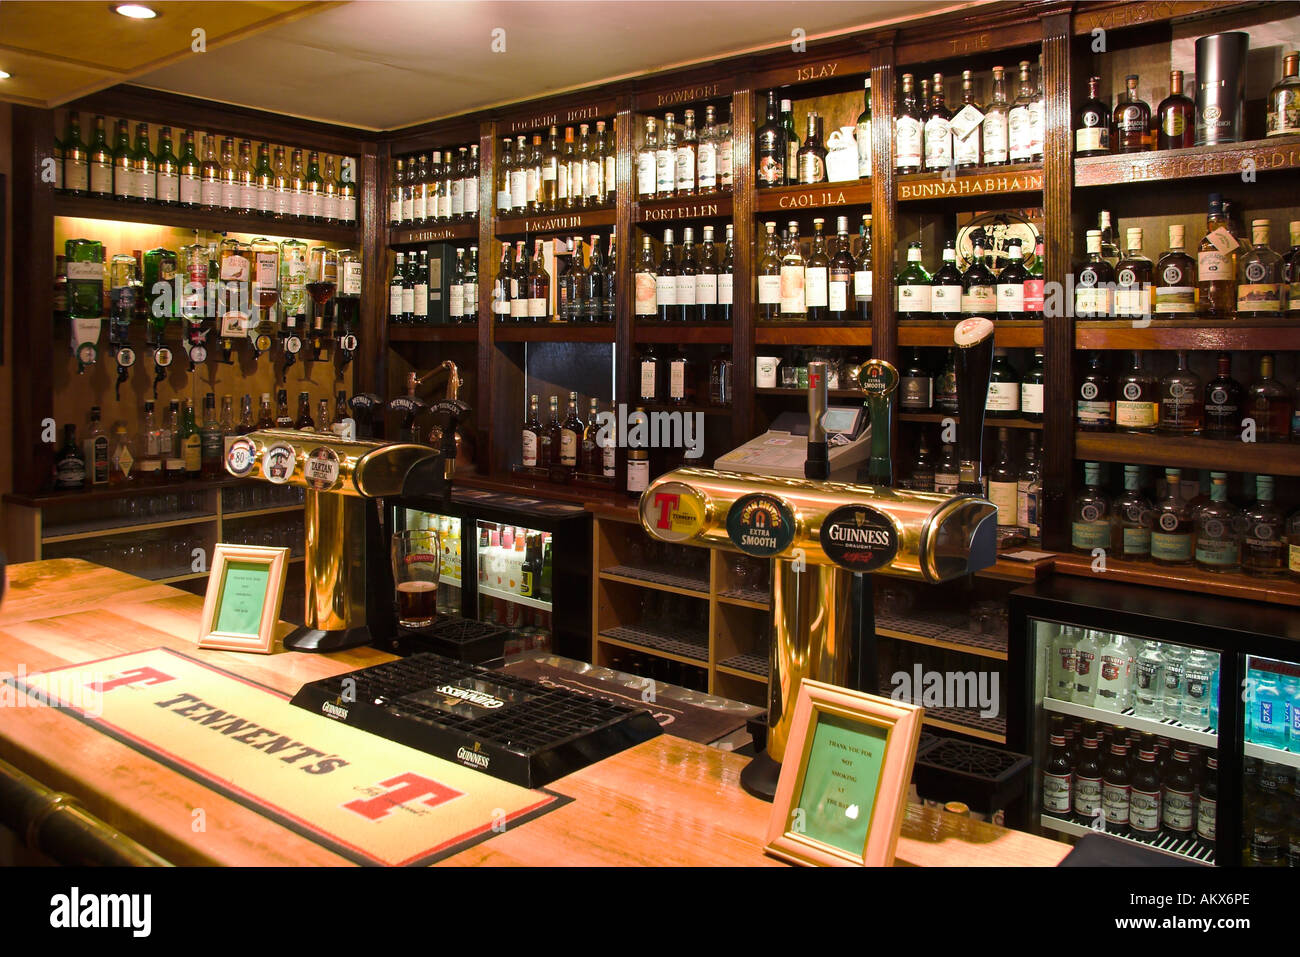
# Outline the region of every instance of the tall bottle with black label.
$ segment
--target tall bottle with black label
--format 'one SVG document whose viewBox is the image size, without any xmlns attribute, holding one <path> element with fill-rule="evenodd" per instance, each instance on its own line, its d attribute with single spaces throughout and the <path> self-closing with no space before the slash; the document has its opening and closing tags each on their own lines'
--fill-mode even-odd
<svg viewBox="0 0 1300 957">
<path fill-rule="evenodd" d="M 904 412 L 929 412 L 933 403 L 933 378 L 923 364 L 920 349 L 912 347 L 908 359 L 902 365 L 898 392 L 900 410 Z"/>
<path fill-rule="evenodd" d="M 539 398 L 537 394 L 530 395 L 528 416 L 524 423 L 522 431 L 522 464 L 526 467 L 537 467 L 539 463 L 539 454 L 543 433 L 543 429 L 539 416 Z"/>
</svg>

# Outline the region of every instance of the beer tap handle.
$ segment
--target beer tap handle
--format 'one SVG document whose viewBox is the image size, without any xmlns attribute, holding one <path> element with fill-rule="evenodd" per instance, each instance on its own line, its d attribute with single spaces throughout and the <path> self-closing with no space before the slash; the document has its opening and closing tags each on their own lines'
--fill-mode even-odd
<svg viewBox="0 0 1300 957">
<path fill-rule="evenodd" d="M 858 480 L 870 485 L 892 486 L 892 450 L 891 446 L 893 398 L 899 382 L 899 377 L 895 366 L 883 360 L 873 359 L 863 364 L 858 371 L 858 383 L 865 395 L 869 412 L 871 433 L 870 457 L 867 469 L 859 471 Z"/>
<path fill-rule="evenodd" d="M 809 421 L 805 467 L 805 478 L 823 481 L 830 479 L 829 449 L 823 421 L 828 405 L 828 394 L 826 378 L 826 363 L 822 361 L 811 361 L 808 365 L 809 390 L 808 399 Z"/>
<path fill-rule="evenodd" d="M 985 412 L 993 357 L 994 325 L 989 319 L 976 317 L 959 322 L 954 331 L 954 341 L 957 349 L 956 378 L 958 401 L 957 449 L 959 465 L 958 491 L 963 494 L 984 496 L 982 468 L 982 445 Z"/>
</svg>

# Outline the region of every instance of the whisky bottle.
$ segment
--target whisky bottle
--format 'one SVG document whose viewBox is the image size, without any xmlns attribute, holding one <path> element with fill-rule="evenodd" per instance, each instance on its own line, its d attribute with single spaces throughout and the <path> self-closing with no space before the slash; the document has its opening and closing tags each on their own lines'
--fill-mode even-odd
<svg viewBox="0 0 1300 957">
<path fill-rule="evenodd" d="M 76 441 L 76 424 L 65 424 L 64 429 L 64 443 L 55 457 L 54 468 L 54 488 L 60 490 L 82 489 L 87 483 L 87 461 Z"/>
<path fill-rule="evenodd" d="M 1085 319 L 1090 318 L 1102 319 L 1112 317 L 1114 310 L 1114 271 L 1111 265 L 1102 255 L 1101 230 L 1088 230 L 1086 237 L 1087 260 L 1079 269 L 1076 279 L 1074 308 L 1076 317 Z"/>
<path fill-rule="evenodd" d="M 696 157 L 697 175 L 697 189 L 700 194 L 711 194 L 718 191 L 718 157 L 720 142 L 720 134 L 716 119 L 716 108 L 710 105 L 706 107 L 704 126 L 700 133 Z"/>
<path fill-rule="evenodd" d="M 1007 264 L 997 276 L 996 286 L 997 318 L 1001 320 L 1018 320 L 1026 318 L 1025 289 L 1028 273 L 1023 260 L 1022 248 L 1019 241 L 1011 240 L 1007 247 Z"/>
<path fill-rule="evenodd" d="M 245 215 L 253 212 L 256 207 L 256 190 L 254 182 L 254 168 L 252 162 L 251 141 L 242 139 L 239 144 L 235 172 L 237 187 L 237 210 Z M 326 217 L 322 206 L 320 221 L 326 221 Z M 324 192 L 322 182 L 321 193 L 323 202 Z"/>
<path fill-rule="evenodd" d="M 661 198 L 674 196 L 676 179 L 677 132 L 674 113 L 666 113 L 664 117 L 663 134 L 656 153 L 656 196 Z"/>
<path fill-rule="evenodd" d="M 1027 438 L 1022 464 L 1017 476 L 1017 525 L 1023 529 L 1031 542 L 1038 542 L 1041 538 L 1041 529 L 1038 516 L 1041 487 L 1041 467 L 1038 448 L 1039 440 L 1037 431 L 1028 431 Z"/>
<path fill-rule="evenodd" d="M 1033 363 L 1021 381 L 1020 416 L 1032 422 L 1041 422 L 1044 416 L 1045 386 L 1045 355 L 1043 349 L 1039 348 L 1034 351 Z"/>
<path fill-rule="evenodd" d="M 718 293 L 718 305 L 717 318 L 724 322 L 731 322 L 734 296 L 734 272 L 735 268 L 734 245 L 734 224 L 726 224 L 725 245 L 721 263 L 719 264 L 717 281 Z"/>
<path fill-rule="evenodd" d="M 1083 157 L 1108 154 L 1110 150 L 1110 107 L 1100 99 L 1100 89 L 1101 77 L 1091 75 L 1088 80 L 1088 96 L 1081 104 L 1075 115 L 1075 138 L 1074 151 L 1076 156 Z"/>
<path fill-rule="evenodd" d="M 675 159 L 675 190 L 677 196 L 690 196 L 696 193 L 696 174 L 698 147 L 698 136 L 695 124 L 695 111 L 687 108 L 684 112 L 684 124 L 677 147 Z"/>
<path fill-rule="evenodd" d="M 816 218 L 813 222 L 814 231 L 812 243 L 804 272 L 805 276 L 805 297 L 808 321 L 826 321 L 828 312 L 830 259 L 827 255 L 824 234 L 824 219 Z"/>
<path fill-rule="evenodd" d="M 780 275 L 780 319 L 785 320 L 801 320 L 806 318 L 805 275 L 805 262 L 800 245 L 797 222 L 791 221 L 788 225 L 788 243 L 781 260 Z"/>
<path fill-rule="evenodd" d="M 645 234 L 642 238 L 641 252 L 635 267 L 634 282 L 635 286 L 634 305 L 635 319 L 640 320 L 649 320 L 658 318 L 657 290 L 658 282 L 651 237 Z"/>
<path fill-rule="evenodd" d="M 957 131 L 965 120 L 978 123 L 983 116 L 981 108 L 976 101 L 972 71 L 965 69 L 962 73 L 962 107 L 955 112 L 951 120 L 953 161 L 957 169 L 971 169 L 979 166 L 981 162 L 981 138 L 979 126 L 971 127 L 963 138 Z"/>
<path fill-rule="evenodd" d="M 942 73 L 934 73 L 932 80 L 932 93 L 924 128 L 924 139 L 925 169 L 930 170 L 942 170 L 954 165 L 953 154 L 953 138 L 950 124 L 951 114 L 945 104 Z"/>
<path fill-rule="evenodd" d="M 897 311 L 899 320 L 917 319 L 922 320 L 931 318 L 931 286 L 932 278 L 922 265 L 922 244 L 918 242 L 911 242 L 908 249 L 906 266 L 898 275 L 895 281 L 897 292 Z"/>
<path fill-rule="evenodd" d="M 1088 356 L 1088 367 L 1081 377 L 1076 398 L 1076 428 L 1082 431 L 1113 431 L 1115 424 L 1115 400 L 1110 377 L 1102 366 L 1102 355 L 1096 351 Z"/>
<path fill-rule="evenodd" d="M 918 440 L 918 445 L 916 455 L 912 463 L 908 487 L 915 491 L 933 492 L 935 488 L 935 468 L 926 436 L 923 432 Z"/>
<path fill-rule="evenodd" d="M 1151 113 L 1150 106 L 1138 96 L 1138 75 L 1128 75 L 1125 79 L 1125 92 L 1116 104 L 1113 115 L 1117 153 L 1126 153 L 1146 151 L 1151 148 L 1150 128 L 1151 124 Z"/>
<path fill-rule="evenodd" d="M 1148 433 L 1156 431 L 1159 418 L 1160 404 L 1157 398 L 1157 384 L 1155 378 L 1144 370 L 1141 351 L 1133 351 L 1130 369 L 1120 381 L 1116 400 L 1115 419 L 1117 431 L 1127 432 Z"/>
<path fill-rule="evenodd" d="M 1112 223 L 1112 215 L 1110 211 L 1104 209 L 1099 212 L 1099 228 L 1101 235 L 1101 255 L 1112 267 L 1116 267 L 1121 257 L 1121 252 L 1115 240 L 1114 229 Z"/>
<path fill-rule="evenodd" d="M 558 396 L 552 394 L 549 398 L 549 420 L 545 427 L 539 452 L 539 462 L 542 467 L 560 466 L 562 453 L 562 423 L 560 417 L 558 403 Z"/>
<path fill-rule="evenodd" d="M 1257 219 L 1252 222 L 1252 246 L 1241 254 L 1237 268 L 1237 312 L 1240 317 L 1250 318 L 1261 317 L 1275 317 L 1282 314 L 1285 284 L 1283 259 L 1269 247 L 1270 222 L 1265 219 Z"/>
<path fill-rule="evenodd" d="M 406 279 L 405 260 L 405 254 L 400 252 L 396 254 L 396 261 L 393 273 L 389 285 L 389 300 L 388 319 L 390 324 L 406 324 L 409 320 L 404 307 L 404 287 Z"/>
<path fill-rule="evenodd" d="M 649 450 L 643 446 L 629 447 L 626 459 L 626 492 L 629 497 L 638 498 L 645 490 L 649 483 Z M 644 422 L 646 418 L 644 407 L 637 405 L 630 420 L 636 418 L 637 422 Z"/>
<path fill-rule="evenodd" d="M 1126 229 L 1126 255 L 1116 266 L 1115 314 L 1117 318 L 1151 318 L 1151 292 L 1154 276 L 1154 264 L 1142 254 L 1143 230 L 1137 226 Z"/>
<path fill-rule="evenodd" d="M 997 280 L 990 268 L 985 263 L 985 250 L 983 237 L 977 233 L 973 242 L 973 253 L 971 261 L 962 276 L 962 290 L 961 309 L 964 317 L 980 316 L 994 318 L 997 312 Z"/>
<path fill-rule="evenodd" d="M 1217 375 L 1206 383 L 1204 395 L 1205 425 L 1204 434 L 1207 438 L 1236 440 L 1242 438 L 1243 390 L 1240 384 L 1231 377 L 1231 356 L 1225 352 L 1217 355 Z"/>
<path fill-rule="evenodd" d="M 1141 492 L 1140 483 L 1141 467 L 1136 465 L 1124 465 L 1124 491 L 1114 504 L 1114 517 L 1119 529 L 1120 557 L 1126 560 L 1146 560 L 1150 558 L 1151 544 L 1151 530 L 1153 522 L 1153 512 L 1151 504 Z"/>
<path fill-rule="evenodd" d="M 1196 535 L 1194 555 L 1196 565 L 1203 570 L 1215 572 L 1234 572 L 1240 566 L 1240 541 L 1238 527 L 1241 523 L 1241 516 L 1238 510 L 1227 498 L 1227 474 L 1223 472 L 1211 472 L 1211 500 L 1196 512 Z"/>
<path fill-rule="evenodd" d="M 780 317 L 781 301 L 781 261 L 775 232 L 776 222 L 767 222 L 765 226 L 766 234 L 763 252 L 758 261 L 757 268 L 758 317 L 762 320 L 775 320 Z"/>
<path fill-rule="evenodd" d="M 805 185 L 813 185 L 827 182 L 826 159 L 826 151 L 822 138 L 822 119 L 816 112 L 810 112 L 807 117 L 807 136 L 796 157 L 799 183 Z"/>
<path fill-rule="evenodd" d="M 1019 416 L 1021 381 L 1008 359 L 1008 350 L 1004 348 L 995 348 L 991 367 L 986 406 L 986 414 L 988 418 L 1014 418 Z"/>
<path fill-rule="evenodd" d="M 872 317 L 873 284 L 872 237 L 872 214 L 863 214 L 859 232 L 859 247 L 856 258 L 853 287 L 853 293 L 859 321 L 870 322 Z"/>
<path fill-rule="evenodd" d="M 942 264 L 931 277 L 930 292 L 931 319 L 955 322 L 962 318 L 962 275 L 956 264 L 956 252 L 952 240 L 946 240 L 942 252 Z"/>
<path fill-rule="evenodd" d="M 784 179 L 784 150 L 780 126 L 778 121 L 777 106 L 774 90 L 768 90 L 765 118 L 756 135 L 757 164 L 757 186 L 764 188 L 783 185 Z"/>
<path fill-rule="evenodd" d="M 180 182 L 179 163 L 173 151 L 171 128 L 164 126 L 159 129 L 159 148 L 155 161 L 157 193 L 156 200 L 170 206 L 180 203 Z"/>
<path fill-rule="evenodd" d="M 689 360 L 682 346 L 678 344 L 670 355 L 667 362 L 667 403 L 674 405 L 682 405 L 686 403 L 688 395 L 692 390 Z"/>
<path fill-rule="evenodd" d="M 677 298 L 677 280 L 678 270 L 674 253 L 674 237 L 672 229 L 666 229 L 664 233 L 662 257 L 655 274 L 655 289 L 657 305 L 657 319 L 665 322 L 676 321 L 681 315 Z"/>
<path fill-rule="evenodd" d="M 638 361 L 638 400 L 642 403 L 657 403 L 660 392 L 661 372 L 661 361 L 656 353 L 654 344 L 647 344 L 641 354 Z"/>
<path fill-rule="evenodd" d="M 693 227 L 685 227 L 683 231 L 683 246 L 676 279 L 676 288 L 677 318 L 683 322 L 695 322 L 699 319 L 696 298 L 696 281 L 699 270 L 698 263 L 696 258 Z"/>
<path fill-rule="evenodd" d="M 957 494 L 960 478 L 960 465 L 954 445 L 950 443 L 944 443 L 938 462 L 934 465 L 934 491 L 939 493 L 952 494 Z"/>
<path fill-rule="evenodd" d="M 290 213 L 290 205 L 291 191 L 289 175 L 285 159 L 284 147 L 276 147 L 273 153 L 274 192 L 273 207 L 275 219 L 286 219 Z"/>
<path fill-rule="evenodd" d="M 577 415 L 577 393 L 570 391 L 567 414 L 560 430 L 560 451 L 559 464 L 567 470 L 577 470 L 582 441 L 585 430 L 585 424 Z"/>
<path fill-rule="evenodd" d="M 298 398 L 298 414 L 294 424 L 294 429 L 312 431 L 316 427 L 311 415 L 309 395 L 306 391 L 301 391 Z M 244 397 L 244 418 L 248 419 L 251 428 L 251 410 L 249 396 Z"/>
<path fill-rule="evenodd" d="M 988 490 L 989 500 L 997 510 L 997 525 L 1000 530 L 1018 527 L 1018 474 L 1012 458 L 1010 430 L 1006 428 L 999 428 L 997 436 L 998 440 L 998 450 L 988 477 Z"/>
<path fill-rule="evenodd" d="M 1232 234 L 1225 214 L 1221 194 L 1211 193 L 1209 199 L 1206 234 L 1199 244 L 1197 258 L 1197 281 L 1201 311 L 1208 317 L 1223 319 L 1232 317 L 1237 304 L 1236 287 L 1238 242 Z"/>
<path fill-rule="evenodd" d="M 1084 486 L 1073 502 L 1071 522 L 1071 546 L 1075 551 L 1089 556 L 1097 548 L 1109 550 L 1112 546 L 1112 532 L 1110 516 L 1110 504 L 1100 486 L 1100 463 L 1086 462 L 1084 466 Z"/>
<path fill-rule="evenodd" d="M 515 142 L 513 155 L 507 154 L 506 162 L 510 164 L 506 167 L 509 187 L 509 212 L 513 215 L 520 215 L 526 212 L 528 208 L 527 177 L 527 152 L 526 137 L 518 136 Z"/>
<path fill-rule="evenodd" d="M 1028 162 L 1033 158 L 1033 124 L 1031 115 L 1036 93 L 1031 81 L 1030 61 L 1019 61 L 1019 87 L 1017 96 L 1010 108 L 1008 116 L 1009 158 L 1011 163 Z"/>
<path fill-rule="evenodd" d="M 1198 307 L 1198 297 L 1196 261 L 1185 253 L 1185 229 L 1181 224 L 1172 224 L 1168 229 L 1169 248 L 1160 258 L 1154 269 L 1154 311 L 1157 316 L 1181 317 L 1195 314 Z"/>
<path fill-rule="evenodd" d="M 107 142 L 105 117 L 98 114 L 95 118 L 95 128 L 88 150 L 88 191 L 91 196 L 107 199 L 113 196 L 114 155 Z M 181 199 L 184 204 L 197 207 L 198 160 L 193 155 L 193 133 L 187 130 L 188 161 L 192 161 L 193 188 L 190 200 Z M 186 157 L 182 156 L 182 165 L 186 161 Z"/>
<path fill-rule="evenodd" d="M 902 91 L 902 101 L 899 115 L 895 118 L 894 139 L 894 161 L 898 173 L 911 173 L 920 171 L 923 158 L 923 128 L 920 110 L 913 87 L 913 74 L 905 73 L 901 77 Z"/>
<path fill-rule="evenodd" d="M 597 475 L 601 473 L 601 451 L 597 439 L 599 430 L 598 417 L 599 413 L 598 400 L 594 397 L 590 399 L 589 416 L 585 424 L 581 442 L 580 471 L 586 475 Z"/>
<path fill-rule="evenodd" d="M 792 101 L 788 99 L 782 99 L 780 104 L 781 108 L 781 117 L 785 155 L 785 176 L 784 185 L 793 185 L 799 182 L 798 169 L 798 155 L 801 144 L 795 126 Z"/>
<path fill-rule="evenodd" d="M 1255 422 L 1255 441 L 1260 442 L 1284 442 L 1288 440 L 1291 427 L 1292 409 L 1291 399 L 1284 387 L 1273 378 L 1274 358 L 1272 354 L 1263 354 L 1259 362 L 1259 378 L 1251 384 L 1247 392 L 1245 414 Z"/>
<path fill-rule="evenodd" d="M 1284 528 L 1285 520 L 1282 512 L 1274 503 L 1274 478 L 1267 475 L 1256 475 L 1256 502 L 1242 512 L 1246 529 L 1242 543 L 1241 558 L 1242 570 L 1248 574 L 1264 577 L 1278 577 L 1286 573 L 1287 565 L 1284 543 Z"/>
<path fill-rule="evenodd" d="M 838 216 L 836 226 L 836 236 L 833 242 L 834 251 L 829 263 L 828 272 L 827 309 L 828 318 L 833 322 L 848 322 L 853 315 L 850 304 L 852 300 L 853 276 L 856 264 L 853 259 L 848 232 L 848 216 Z"/>
<path fill-rule="evenodd" d="M 528 291 L 528 320 L 533 323 L 542 323 L 549 319 L 550 277 L 545 267 L 543 256 L 543 240 L 535 239 L 534 254 L 529 272 Z"/>
<path fill-rule="evenodd" d="M 274 422 L 276 428 L 283 429 L 293 428 L 293 419 L 289 414 L 286 389 L 278 389 L 276 397 L 276 416 Z M 223 408 L 221 422 L 221 429 L 223 437 L 228 434 L 233 434 L 233 425 L 230 401 L 230 397 L 226 395 L 223 399 Z"/>
<path fill-rule="evenodd" d="M 101 412 L 99 406 L 92 406 L 89 415 L 89 424 L 84 442 L 84 461 L 86 472 L 86 485 L 92 486 L 108 484 L 110 468 L 109 459 L 109 443 L 107 435 L 101 426 Z"/>
<path fill-rule="evenodd" d="M 129 129 L 127 120 L 119 119 L 117 123 L 113 151 L 113 194 L 115 201 L 130 202 L 136 198 L 135 174 L 134 164 L 135 158 L 129 140 Z"/>
<path fill-rule="evenodd" d="M 1289 316 L 1300 317 L 1300 221 L 1290 221 L 1289 226 L 1289 231 L 1291 246 L 1285 257 L 1284 278 L 1286 283 L 1287 299 L 1287 312 Z"/>
<path fill-rule="evenodd" d="M 856 143 L 858 158 L 858 179 L 869 179 L 871 175 L 872 142 L 871 121 L 872 117 L 871 94 L 871 79 L 869 75 L 864 78 L 864 107 L 857 117 L 854 134 Z"/>
<path fill-rule="evenodd" d="M 1175 369 L 1161 378 L 1159 388 L 1159 431 L 1164 434 L 1175 435 L 1197 435 L 1204 429 L 1204 395 L 1200 377 L 1188 368 L 1186 351 L 1178 351 Z"/>
<path fill-rule="evenodd" d="M 1006 165 L 1009 160 L 1009 115 L 1010 105 L 1006 96 L 1004 67 L 999 66 L 992 67 L 993 85 L 992 97 L 981 125 L 982 144 L 984 164 L 988 166 Z"/>
<path fill-rule="evenodd" d="M 1160 150 L 1190 147 L 1194 145 L 1194 125 L 1195 103 L 1183 93 L 1183 70 L 1170 70 L 1170 94 L 1157 106 L 1156 117 L 1157 132 L 1156 137 L 1156 149 Z"/>
<path fill-rule="evenodd" d="M 1289 52 L 1283 56 L 1283 76 L 1270 92 L 1267 105 L 1266 135 L 1270 137 L 1300 132 L 1300 68 L 1300 53 Z"/>
<path fill-rule="evenodd" d="M 1180 485 L 1181 473 L 1179 469 L 1165 469 L 1166 494 L 1157 505 L 1153 514 L 1153 524 L 1151 538 L 1151 556 L 1154 563 L 1166 565 L 1188 565 L 1193 561 L 1193 522 L 1189 511 L 1181 496 Z"/>
<path fill-rule="evenodd" d="M 912 348 L 907 359 L 901 366 L 897 392 L 898 406 L 901 411 L 922 413 L 929 412 L 933 404 L 934 390 L 934 380 L 930 373 L 923 365 L 920 348 Z"/>
</svg>

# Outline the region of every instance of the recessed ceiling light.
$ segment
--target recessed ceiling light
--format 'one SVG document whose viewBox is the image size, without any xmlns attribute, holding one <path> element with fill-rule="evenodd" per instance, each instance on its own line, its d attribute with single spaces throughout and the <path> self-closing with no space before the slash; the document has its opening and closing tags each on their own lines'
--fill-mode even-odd
<svg viewBox="0 0 1300 957">
<path fill-rule="evenodd" d="M 120 4 L 114 7 L 115 12 L 121 15 L 132 19 L 145 20 L 156 18 L 158 13 L 152 9 L 146 6 L 138 4 Z"/>
<path fill-rule="evenodd" d="M 0 80 L 8 79 L 12 75 L 3 70 L 0 70 Z"/>
</svg>

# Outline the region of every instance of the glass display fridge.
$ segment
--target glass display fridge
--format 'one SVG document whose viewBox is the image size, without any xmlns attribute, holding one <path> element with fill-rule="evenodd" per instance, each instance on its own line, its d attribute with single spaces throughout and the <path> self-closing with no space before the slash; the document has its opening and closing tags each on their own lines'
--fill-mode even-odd
<svg viewBox="0 0 1300 957">
<path fill-rule="evenodd" d="M 1011 594 L 1010 645 L 1013 694 L 1008 724 L 1008 745 L 1034 757 L 1033 830 L 1066 841 L 1098 830 L 1188 861 L 1218 865 L 1300 867 L 1300 609 L 1060 575 Z"/>
<path fill-rule="evenodd" d="M 538 650 L 588 660 L 591 642 L 591 516 L 580 506 L 470 489 L 457 489 L 448 503 L 438 499 L 404 498 L 389 501 L 391 531 L 433 528 L 440 533 L 440 564 L 437 605 L 440 615 L 493 627 L 476 629 L 446 622 L 430 631 L 427 642 L 405 633 L 389 643 L 389 649 L 401 654 L 427 650 L 480 662 L 523 651 Z"/>
</svg>

